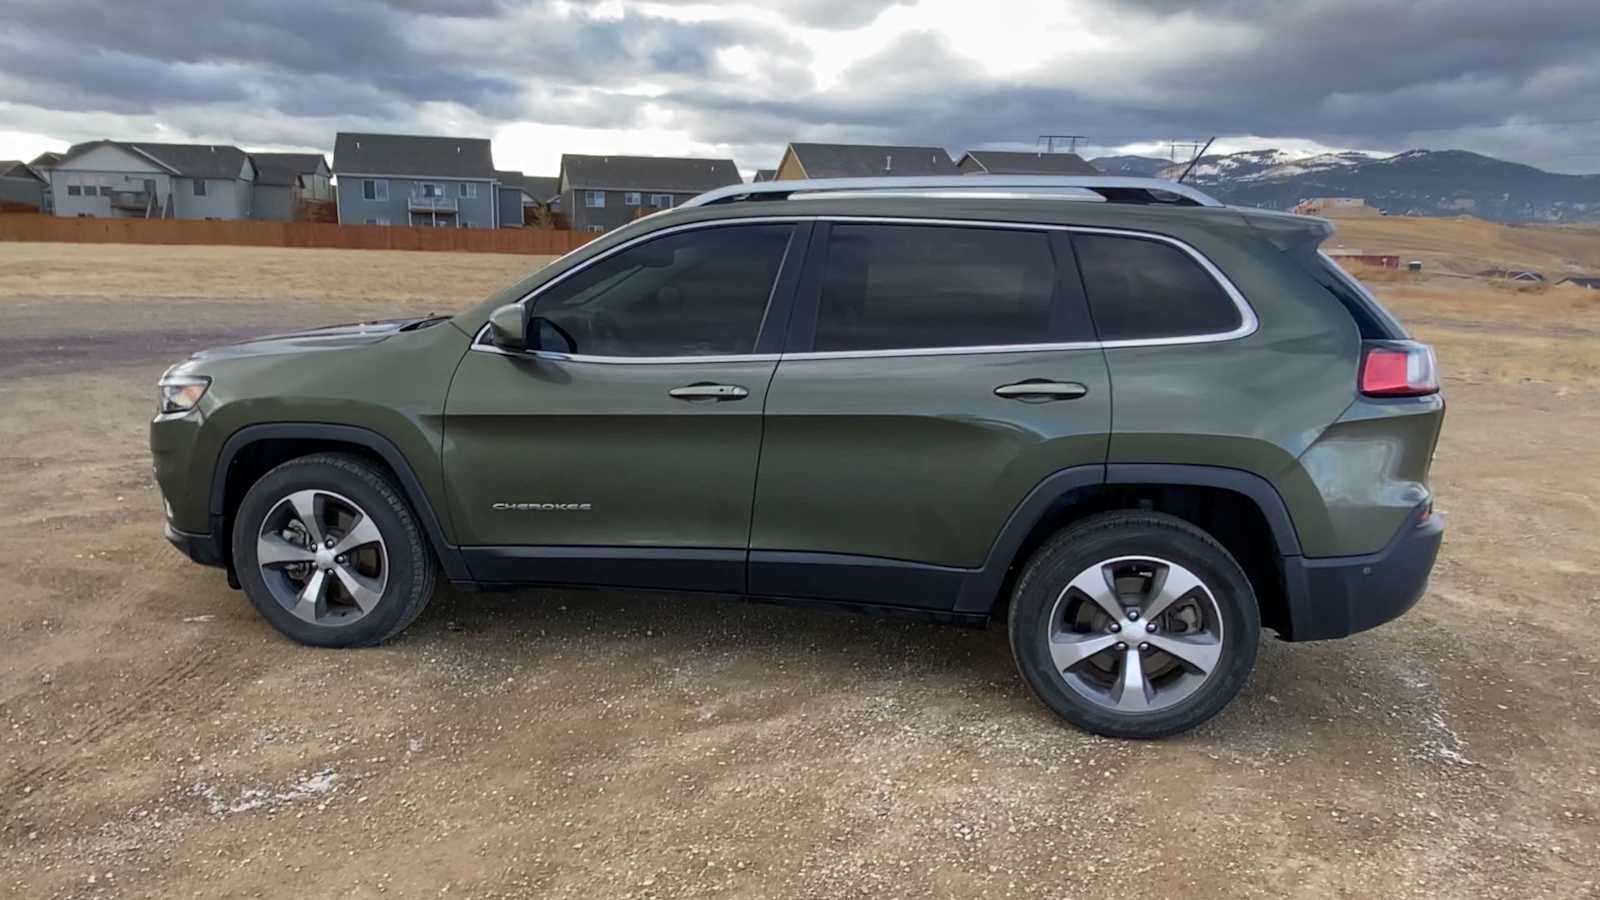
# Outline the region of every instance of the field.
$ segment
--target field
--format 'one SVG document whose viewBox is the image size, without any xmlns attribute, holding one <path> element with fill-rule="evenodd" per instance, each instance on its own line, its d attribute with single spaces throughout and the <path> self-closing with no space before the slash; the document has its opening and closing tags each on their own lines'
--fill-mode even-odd
<svg viewBox="0 0 1600 900">
<path fill-rule="evenodd" d="M 549 590 L 471 595 L 445 591 L 402 639 L 370 652 L 316 652 L 279 639 L 223 580 L 166 547 L 145 438 L 156 376 L 192 348 L 248 333 L 465 306 L 539 264 L 525 257 L 347 251 L 0 244 L 0 616 L 0 896 L 929 897 L 1582 897 L 1600 892 L 1600 398 L 1600 294 L 1551 289 L 1531 294 L 1448 276 L 1386 281 L 1375 287 L 1441 356 L 1450 406 L 1433 482 L 1449 531 L 1428 597 L 1401 621 L 1341 642 L 1291 646 L 1264 639 L 1258 670 L 1235 705 L 1199 731 L 1157 744 L 1105 741 L 1057 723 L 1018 680 L 1004 634 L 701 599 Z M 1453 231 L 1438 240 L 1440 269 L 1476 264 Z"/>
</svg>

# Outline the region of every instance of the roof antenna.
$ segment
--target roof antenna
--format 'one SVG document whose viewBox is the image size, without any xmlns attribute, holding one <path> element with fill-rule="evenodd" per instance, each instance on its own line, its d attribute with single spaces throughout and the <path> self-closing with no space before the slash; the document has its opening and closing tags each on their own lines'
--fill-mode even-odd
<svg viewBox="0 0 1600 900">
<path fill-rule="evenodd" d="M 1183 181 L 1209 148 L 1215 139 L 1215 136 L 1211 136 L 1176 180 L 1177 183 L 1182 183 Z"/>
</svg>

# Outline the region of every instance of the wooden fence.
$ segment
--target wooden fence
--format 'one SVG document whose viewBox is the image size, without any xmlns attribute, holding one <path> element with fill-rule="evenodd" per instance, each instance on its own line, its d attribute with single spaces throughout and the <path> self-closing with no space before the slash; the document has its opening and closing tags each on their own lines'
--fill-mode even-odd
<svg viewBox="0 0 1600 900">
<path fill-rule="evenodd" d="M 469 229 L 286 222 L 73 218 L 34 214 L 4 214 L 0 216 L 0 241 L 119 243 L 138 244 L 254 246 L 312 248 L 514 253 L 533 255 L 561 255 L 597 236 L 590 233 L 537 229 Z"/>
</svg>

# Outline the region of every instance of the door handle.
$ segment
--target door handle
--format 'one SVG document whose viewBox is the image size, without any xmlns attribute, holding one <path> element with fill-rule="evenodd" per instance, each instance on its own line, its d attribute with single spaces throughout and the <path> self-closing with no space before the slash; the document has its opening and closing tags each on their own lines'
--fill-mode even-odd
<svg viewBox="0 0 1600 900">
<path fill-rule="evenodd" d="M 690 401 L 719 401 L 738 400 L 747 397 L 749 393 L 747 389 L 738 385 L 703 383 L 697 383 L 668 390 L 669 397 Z"/>
<path fill-rule="evenodd" d="M 1074 382 L 1058 382 L 1039 379 L 1030 379 L 1018 383 L 1003 385 L 994 389 L 995 395 L 1004 398 L 1035 402 L 1076 399 L 1089 393 L 1086 385 Z"/>
</svg>

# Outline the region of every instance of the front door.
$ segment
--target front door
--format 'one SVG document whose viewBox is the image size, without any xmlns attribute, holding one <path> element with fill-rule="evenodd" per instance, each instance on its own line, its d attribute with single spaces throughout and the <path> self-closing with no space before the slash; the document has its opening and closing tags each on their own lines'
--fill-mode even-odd
<svg viewBox="0 0 1600 900">
<path fill-rule="evenodd" d="M 802 242 L 810 226 L 782 222 L 680 229 L 625 245 L 534 293 L 533 312 L 571 340 L 571 353 L 507 354 L 481 342 L 461 361 L 446 406 L 444 461 L 454 525 L 475 577 L 485 581 L 675 587 L 689 590 L 742 591 L 763 409 L 787 318 L 787 297 L 796 273 L 783 276 L 791 242 Z M 785 313 L 768 315 L 775 297 Z"/>
<path fill-rule="evenodd" d="M 750 592 L 949 610 L 980 567 L 1012 512 L 1041 480 L 1067 470 L 1093 484 L 1104 469 L 1110 429 L 1111 396 L 1104 352 L 1097 345 L 1067 235 L 1047 230 L 840 220 L 816 225 L 811 265 L 821 270 L 797 300 L 788 346 L 769 393 L 751 542 Z"/>
</svg>

